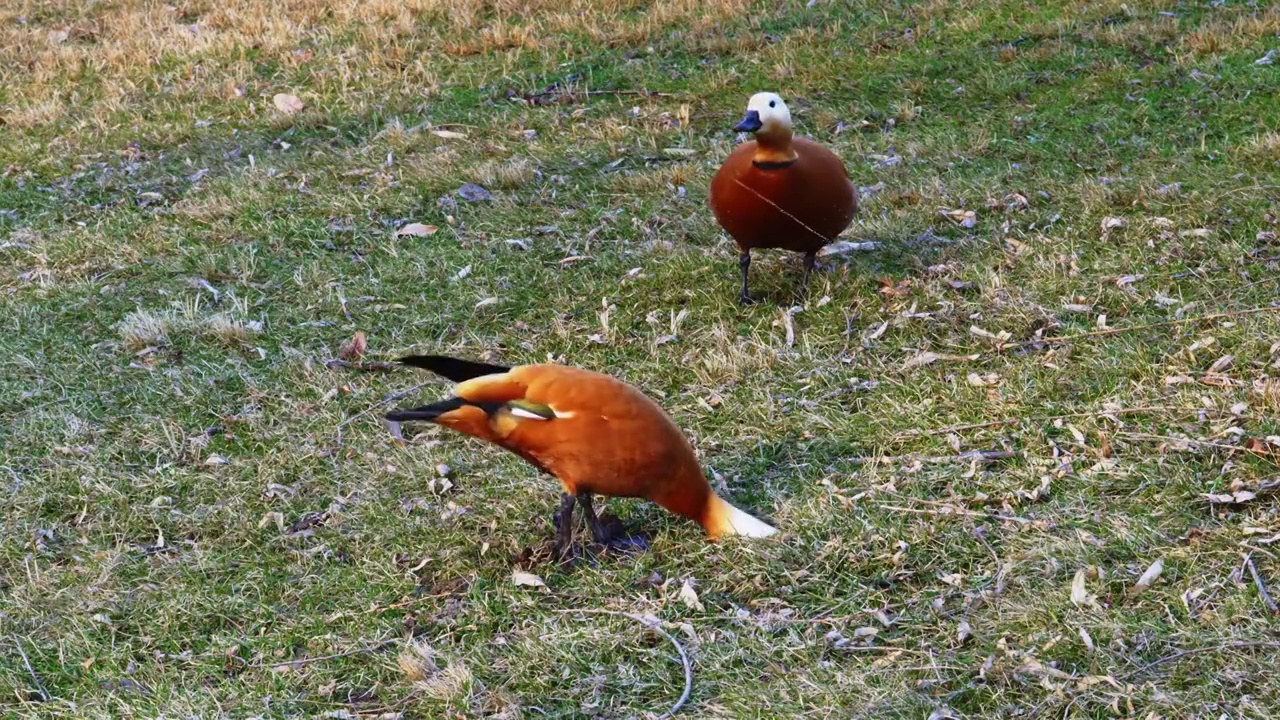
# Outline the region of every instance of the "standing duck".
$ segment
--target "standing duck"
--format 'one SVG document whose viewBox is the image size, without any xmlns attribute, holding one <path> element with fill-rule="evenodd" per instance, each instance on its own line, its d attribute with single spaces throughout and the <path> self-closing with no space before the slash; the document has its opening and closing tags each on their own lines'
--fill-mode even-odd
<svg viewBox="0 0 1280 720">
<path fill-rule="evenodd" d="M 776 529 L 729 504 L 711 489 L 689 442 L 668 415 L 653 401 L 637 389 L 610 376 L 554 363 L 504 367 L 439 356 L 408 356 L 398 362 L 429 370 L 456 383 L 452 397 L 424 407 L 388 413 L 385 418 L 393 422 L 420 420 L 450 428 L 510 450 L 544 472 L 558 478 L 565 490 L 557 516 L 556 555 L 564 558 L 572 542 L 572 508 L 579 503 L 596 542 L 609 545 L 613 540 L 592 507 L 591 495 L 644 498 L 700 524 L 711 538 L 732 535 L 764 537 L 774 534 Z"/>
<path fill-rule="evenodd" d="M 755 140 L 740 144 L 728 157 L 710 183 L 710 203 L 713 214 L 739 247 L 742 284 L 740 303 L 752 303 L 747 286 L 752 248 L 780 248 L 805 253 L 801 289 L 805 289 L 819 249 L 833 241 L 850 224 L 857 209 L 857 195 L 841 160 L 827 148 L 806 138 L 794 138 L 789 110 L 777 93 L 763 92 L 750 97 L 745 118 L 732 129 L 755 134 Z"/>
</svg>

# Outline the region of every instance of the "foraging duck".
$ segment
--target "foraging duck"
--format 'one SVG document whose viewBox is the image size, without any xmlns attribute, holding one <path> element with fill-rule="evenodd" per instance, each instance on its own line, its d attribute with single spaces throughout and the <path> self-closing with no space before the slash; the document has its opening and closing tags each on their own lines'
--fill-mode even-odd
<svg viewBox="0 0 1280 720">
<path fill-rule="evenodd" d="M 754 133 L 756 139 L 739 145 L 728 157 L 710 183 L 710 205 L 715 218 L 739 246 L 742 281 L 740 303 L 752 303 L 748 290 L 748 272 L 753 248 L 779 248 L 805 253 L 801 290 L 807 287 L 808 276 L 815 264 L 817 250 L 830 243 L 850 224 L 857 209 L 857 193 L 840 158 L 823 146 L 805 138 L 794 138 L 789 110 L 777 93 L 762 92 L 751 96 L 744 119 L 733 130 Z"/>
<path fill-rule="evenodd" d="M 778 531 L 725 501 L 710 488 L 691 445 L 671 418 L 652 400 L 633 387 L 608 375 L 553 363 L 506 367 L 435 355 L 403 357 L 397 362 L 431 371 L 457 383 L 451 397 L 424 407 L 387 413 L 389 422 L 428 421 L 494 444 L 515 453 L 539 469 L 559 479 L 565 492 L 557 515 L 556 552 L 563 558 L 572 540 L 572 513 L 575 502 L 580 504 L 596 543 L 610 544 L 613 540 L 592 508 L 591 495 L 644 498 L 699 523 L 711 538 L 732 535 L 764 538 Z"/>
</svg>

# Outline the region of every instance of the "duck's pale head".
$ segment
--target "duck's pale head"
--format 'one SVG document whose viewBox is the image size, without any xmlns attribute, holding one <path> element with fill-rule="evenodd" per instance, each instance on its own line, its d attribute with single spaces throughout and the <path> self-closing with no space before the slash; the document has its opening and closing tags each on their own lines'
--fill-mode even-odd
<svg viewBox="0 0 1280 720">
<path fill-rule="evenodd" d="M 782 131 L 789 133 L 792 127 L 789 109 L 778 94 L 770 92 L 761 92 L 753 95 L 749 100 L 745 117 L 733 129 L 740 132 L 751 132 L 761 134 L 767 134 Z"/>
</svg>

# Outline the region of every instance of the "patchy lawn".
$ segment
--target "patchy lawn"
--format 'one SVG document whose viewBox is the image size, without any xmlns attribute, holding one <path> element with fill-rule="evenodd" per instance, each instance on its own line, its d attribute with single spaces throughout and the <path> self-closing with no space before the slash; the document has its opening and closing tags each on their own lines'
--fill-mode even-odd
<svg viewBox="0 0 1280 720">
<path fill-rule="evenodd" d="M 680 696 L 684 673 L 673 640 L 689 654 L 694 683 L 682 717 L 1275 717 L 1280 711 L 1273 596 L 1280 596 L 1280 524 L 1274 494 L 1280 474 L 1279 253 L 1280 7 L 1240 2 L 750 2 L 735 0 L 339 0 L 82 3 L 54 0 L 0 7 L 0 715 L 16 717 L 630 717 L 661 713 Z M 612 500 L 606 507 L 654 539 L 648 552 L 562 568 L 520 557 L 549 538 L 559 489 L 514 456 L 432 427 L 397 443 L 376 420 L 383 409 L 442 398 L 448 387 L 419 372 L 326 366 L 355 332 L 366 333 L 370 363 L 408 352 L 442 352 L 506 363 L 556 360 L 615 374 L 658 398 L 691 436 L 716 486 L 736 504 L 783 529 L 779 541 L 706 543 L 699 528 L 645 503 Z M 863 210 L 845 239 L 877 246 L 828 258 L 803 305 L 793 306 L 799 256 L 761 251 L 751 272 L 758 305 L 736 304 L 737 253 L 710 216 L 705 193 L 751 92 L 767 88 L 786 97 L 800 129 L 836 149 L 862 191 Z"/>
</svg>

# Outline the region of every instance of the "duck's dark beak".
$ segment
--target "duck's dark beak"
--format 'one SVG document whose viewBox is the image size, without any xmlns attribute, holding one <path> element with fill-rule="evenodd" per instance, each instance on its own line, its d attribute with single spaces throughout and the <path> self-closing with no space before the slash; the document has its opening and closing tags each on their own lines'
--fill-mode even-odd
<svg viewBox="0 0 1280 720">
<path fill-rule="evenodd" d="M 732 128 L 736 131 L 743 132 L 757 132 L 762 126 L 758 111 L 754 110 L 749 110 L 743 120 Z"/>
</svg>

